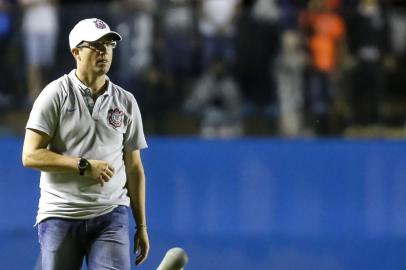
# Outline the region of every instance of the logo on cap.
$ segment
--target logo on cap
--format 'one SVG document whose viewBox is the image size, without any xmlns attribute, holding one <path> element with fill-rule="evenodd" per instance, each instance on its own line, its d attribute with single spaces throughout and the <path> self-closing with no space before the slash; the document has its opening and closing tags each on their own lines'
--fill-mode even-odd
<svg viewBox="0 0 406 270">
<path fill-rule="evenodd" d="M 97 19 L 93 21 L 95 24 L 96 28 L 101 29 L 105 29 L 107 27 L 106 23 L 99 19 Z"/>
</svg>

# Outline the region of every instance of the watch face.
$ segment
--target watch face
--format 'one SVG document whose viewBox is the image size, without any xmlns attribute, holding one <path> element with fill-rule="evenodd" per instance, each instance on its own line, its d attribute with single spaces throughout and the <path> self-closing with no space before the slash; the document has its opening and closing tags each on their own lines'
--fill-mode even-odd
<svg viewBox="0 0 406 270">
<path fill-rule="evenodd" d="M 88 163 L 87 160 L 83 159 L 80 159 L 79 164 L 78 163 L 79 168 L 81 168 L 85 169 L 86 168 Z"/>
</svg>

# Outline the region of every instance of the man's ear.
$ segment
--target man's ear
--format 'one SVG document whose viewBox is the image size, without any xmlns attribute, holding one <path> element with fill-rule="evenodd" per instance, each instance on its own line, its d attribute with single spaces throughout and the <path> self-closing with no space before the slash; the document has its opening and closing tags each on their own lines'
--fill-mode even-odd
<svg viewBox="0 0 406 270">
<path fill-rule="evenodd" d="M 71 52 L 73 56 L 76 60 L 81 60 L 79 52 L 79 49 L 77 48 L 73 48 L 71 51 Z"/>
</svg>

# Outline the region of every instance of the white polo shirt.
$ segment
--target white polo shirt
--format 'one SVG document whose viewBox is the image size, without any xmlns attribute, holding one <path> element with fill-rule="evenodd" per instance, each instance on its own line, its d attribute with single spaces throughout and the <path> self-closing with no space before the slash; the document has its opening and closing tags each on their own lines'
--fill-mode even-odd
<svg viewBox="0 0 406 270">
<path fill-rule="evenodd" d="M 109 81 L 106 92 L 98 97 L 91 110 L 85 96 L 89 89 L 76 76 L 74 70 L 47 85 L 34 103 L 26 128 L 42 131 L 51 137 L 48 149 L 54 152 L 64 155 L 89 159 L 105 160 L 114 166 L 115 174 L 103 187 L 95 181 L 85 176 L 80 176 L 78 172 L 69 173 L 41 172 L 40 184 L 41 194 L 37 219 L 37 223 L 49 217 L 57 217 L 75 219 L 89 219 L 110 212 L 118 205 L 124 205 L 128 206 L 130 201 L 125 187 L 126 181 L 126 176 L 123 158 L 123 151 L 131 151 L 147 147 L 139 107 L 133 95 L 127 91 Z"/>
</svg>

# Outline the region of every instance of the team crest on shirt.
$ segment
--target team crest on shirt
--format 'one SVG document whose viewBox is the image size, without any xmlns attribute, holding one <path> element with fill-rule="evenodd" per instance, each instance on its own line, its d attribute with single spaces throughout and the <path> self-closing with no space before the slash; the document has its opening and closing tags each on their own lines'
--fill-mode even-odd
<svg viewBox="0 0 406 270">
<path fill-rule="evenodd" d="M 121 126 L 123 121 L 123 117 L 124 113 L 117 108 L 113 109 L 110 109 L 108 112 L 108 120 L 109 124 L 113 126 L 115 128 L 117 128 Z"/>
<path fill-rule="evenodd" d="M 106 23 L 99 19 L 97 19 L 93 21 L 95 24 L 96 28 L 101 29 L 105 29 L 107 27 Z"/>
</svg>

